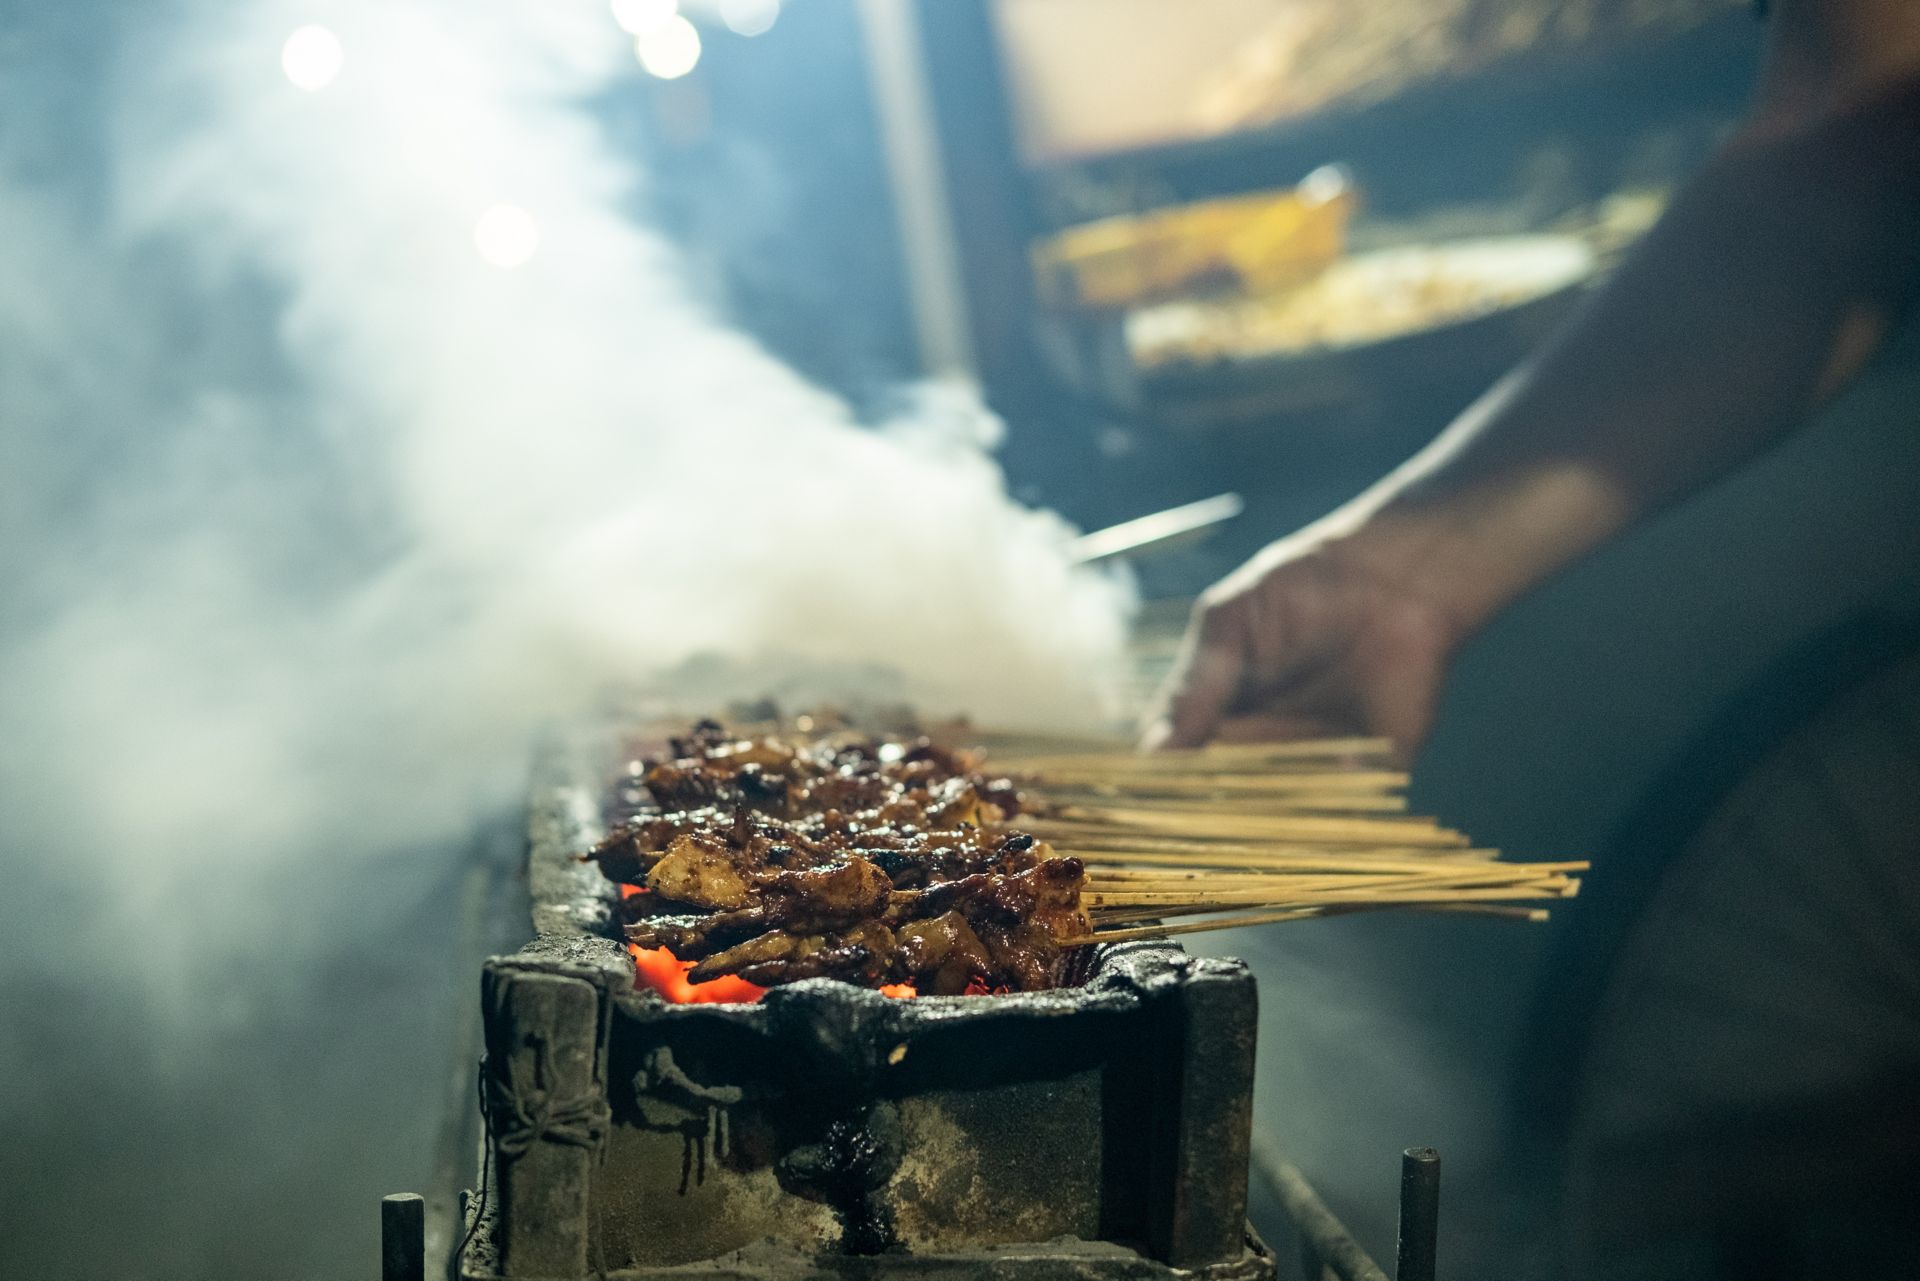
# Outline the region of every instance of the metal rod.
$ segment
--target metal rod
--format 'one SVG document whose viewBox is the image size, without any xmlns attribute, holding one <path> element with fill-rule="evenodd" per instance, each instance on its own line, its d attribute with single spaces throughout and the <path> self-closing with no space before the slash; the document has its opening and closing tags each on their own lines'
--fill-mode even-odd
<svg viewBox="0 0 1920 1281">
<path fill-rule="evenodd" d="M 424 1198 L 417 1194 L 395 1194 L 384 1197 L 381 1204 L 381 1227 L 382 1281 L 425 1281 L 424 1214 Z"/>
<path fill-rule="evenodd" d="M 1196 534 L 1237 516 L 1244 510 L 1244 501 L 1238 493 L 1227 493 L 1139 517 L 1079 536 L 1070 546 L 1070 554 L 1078 563 L 1090 563 L 1143 550 Z"/>
<path fill-rule="evenodd" d="M 1396 1281 L 1434 1281 L 1436 1270 L 1440 1175 L 1440 1156 L 1434 1148 L 1414 1147 L 1404 1151 L 1402 1163 Z"/>
<path fill-rule="evenodd" d="M 1321 1200 L 1298 1169 L 1255 1138 L 1253 1169 L 1269 1186 L 1303 1240 L 1303 1264 L 1311 1254 L 1340 1281 L 1389 1281 L 1386 1275 Z M 1308 1281 L 1319 1281 L 1324 1272 L 1313 1274 Z"/>
</svg>

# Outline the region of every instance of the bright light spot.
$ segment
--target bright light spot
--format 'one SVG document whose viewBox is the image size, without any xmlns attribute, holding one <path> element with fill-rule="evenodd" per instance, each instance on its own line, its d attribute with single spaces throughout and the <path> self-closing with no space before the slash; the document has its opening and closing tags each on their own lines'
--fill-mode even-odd
<svg viewBox="0 0 1920 1281">
<path fill-rule="evenodd" d="M 538 224 L 528 211 L 516 205 L 502 204 L 491 207 L 482 214 L 474 228 L 474 243 L 482 259 L 491 265 L 502 268 L 514 268 L 524 264 L 534 255 L 540 240 Z"/>
<path fill-rule="evenodd" d="M 622 29 L 636 36 L 645 35 L 660 28 L 677 15 L 677 0 L 610 0 L 614 19 Z"/>
<path fill-rule="evenodd" d="M 1298 185 L 1298 193 L 1313 203 L 1322 203 L 1340 197 L 1350 189 L 1353 181 L 1351 171 L 1344 166 L 1337 164 L 1328 164 L 1315 169 L 1305 176 Z"/>
<path fill-rule="evenodd" d="M 343 49 L 337 36 L 327 28 L 317 25 L 308 25 L 295 30 L 288 38 L 283 46 L 281 62 L 286 77 L 297 87 L 307 91 L 316 91 L 329 85 L 340 72 L 343 61 Z"/>
<path fill-rule="evenodd" d="M 780 0 L 720 0 L 719 9 L 722 20 L 731 31 L 742 36 L 757 36 L 771 29 L 777 20 L 781 9 Z"/>
<path fill-rule="evenodd" d="M 701 55 L 701 43 L 698 31 L 685 17 L 676 14 L 654 30 L 636 37 L 635 52 L 641 64 L 651 75 L 671 81 L 685 75 L 697 65 Z"/>
</svg>

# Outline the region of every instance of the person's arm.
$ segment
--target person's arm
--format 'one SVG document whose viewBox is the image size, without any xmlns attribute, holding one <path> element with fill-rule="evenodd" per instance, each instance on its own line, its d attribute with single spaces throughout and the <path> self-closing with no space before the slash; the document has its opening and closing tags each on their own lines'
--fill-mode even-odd
<svg viewBox="0 0 1920 1281">
<path fill-rule="evenodd" d="M 1352 731 L 1386 733 L 1410 752 L 1425 737 L 1447 660 L 1460 643 L 1515 598 L 1637 519 L 1713 480 L 1778 440 L 1862 364 L 1920 287 L 1920 5 L 1908 0 L 1782 0 L 1755 110 L 1582 313 L 1547 349 L 1505 379 L 1414 458 L 1334 515 L 1269 548 L 1205 595 L 1148 739 L 1151 745 L 1194 745 L 1222 733 L 1240 737 Z"/>
</svg>

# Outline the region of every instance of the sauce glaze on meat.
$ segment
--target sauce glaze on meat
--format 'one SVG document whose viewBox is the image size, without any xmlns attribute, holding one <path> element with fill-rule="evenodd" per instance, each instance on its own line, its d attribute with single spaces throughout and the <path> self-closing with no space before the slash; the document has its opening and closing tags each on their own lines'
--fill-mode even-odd
<svg viewBox="0 0 1920 1281">
<path fill-rule="evenodd" d="M 1090 932 L 1080 901 L 1085 867 L 1008 824 L 1021 812 L 1021 796 L 1011 781 L 981 772 L 976 760 L 923 739 L 906 743 L 843 736 L 791 741 L 775 736 L 737 738 L 705 720 L 671 742 L 668 756 L 643 763 L 636 776 L 646 801 L 588 854 L 609 878 L 635 888 L 621 902 L 621 923 L 630 942 L 694 962 L 688 977 L 696 982 L 730 974 L 762 987 L 822 976 L 873 987 L 906 982 L 925 995 L 1045 989 L 1066 981 L 1070 941 Z"/>
</svg>

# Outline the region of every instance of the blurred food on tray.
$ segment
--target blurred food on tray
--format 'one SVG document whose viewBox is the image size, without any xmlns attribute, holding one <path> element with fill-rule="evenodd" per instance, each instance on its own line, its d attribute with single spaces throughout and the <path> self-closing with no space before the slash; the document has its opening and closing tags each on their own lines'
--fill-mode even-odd
<svg viewBox="0 0 1920 1281">
<path fill-rule="evenodd" d="M 1204 290 L 1236 289 L 1251 294 L 1285 288 L 1310 278 L 1343 253 L 1346 228 L 1356 200 L 1350 178 L 1335 165 L 1314 170 L 1296 187 L 1202 201 L 1136 214 L 1115 216 L 1069 228 L 1035 245 L 1032 258 L 1043 298 L 1056 307 L 1121 308 Z"/>
<path fill-rule="evenodd" d="M 1126 342 L 1132 360 L 1142 368 L 1273 357 L 1314 350 L 1353 347 L 1438 328 L 1527 303 L 1578 283 L 1593 271 L 1594 253 L 1582 240 L 1569 236 L 1509 236 L 1387 249 L 1336 261 L 1294 287 L 1258 295 L 1183 299 L 1134 310 L 1126 319 Z"/>
</svg>

